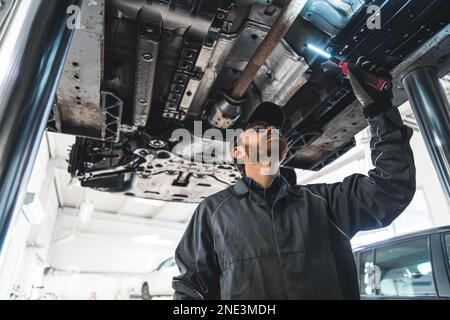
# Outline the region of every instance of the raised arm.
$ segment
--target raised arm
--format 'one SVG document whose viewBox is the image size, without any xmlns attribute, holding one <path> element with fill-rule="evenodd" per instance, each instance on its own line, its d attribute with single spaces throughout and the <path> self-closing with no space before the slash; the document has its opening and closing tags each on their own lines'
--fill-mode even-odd
<svg viewBox="0 0 450 320">
<path fill-rule="evenodd" d="M 357 174 L 347 177 L 343 182 L 326 186 L 326 194 L 331 218 L 338 228 L 345 232 L 349 237 L 353 237 L 358 231 L 366 230 L 388 226 L 410 204 L 415 192 L 415 169 L 413 155 L 409 143 L 412 133 L 411 129 L 403 125 L 399 112 L 395 107 L 388 111 L 369 119 L 372 135 L 371 143 L 372 161 L 375 167 L 366 175 Z"/>
<path fill-rule="evenodd" d="M 320 192 L 325 195 L 328 203 L 329 215 L 334 224 L 351 238 L 359 231 L 388 226 L 410 203 L 414 195 L 416 186 L 415 179 L 415 168 L 413 154 L 409 144 L 412 134 L 412 130 L 404 125 L 397 108 L 392 106 L 392 90 L 381 92 L 377 91 L 364 83 L 358 75 L 359 68 L 352 68 L 350 72 L 350 79 L 355 95 L 362 105 L 362 110 L 368 120 L 371 130 L 372 137 L 370 142 L 372 162 L 375 168 L 366 175 L 356 174 L 348 177 L 341 183 L 319 186 Z M 358 63 L 372 70 L 376 70 L 372 63 Z M 383 69 L 378 72 L 385 77 L 391 77 Z"/>
</svg>

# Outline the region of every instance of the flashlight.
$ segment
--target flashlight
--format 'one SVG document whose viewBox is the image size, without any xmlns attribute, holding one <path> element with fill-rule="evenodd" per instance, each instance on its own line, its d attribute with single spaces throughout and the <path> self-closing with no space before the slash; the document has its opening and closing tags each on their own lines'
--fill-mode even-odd
<svg viewBox="0 0 450 320">
<path fill-rule="evenodd" d="M 332 58 L 332 55 L 329 53 L 316 46 L 312 44 L 307 44 L 307 48 L 314 52 L 315 52 L 328 60 Z"/>
<path fill-rule="evenodd" d="M 378 76 L 374 74 L 361 69 L 360 68 L 358 73 L 362 79 L 366 84 L 379 91 L 383 91 L 388 90 L 392 87 L 392 82 L 388 79 Z M 331 61 L 335 63 L 340 70 L 348 77 L 351 69 L 357 67 L 353 63 L 333 57 L 331 54 L 312 44 L 307 44 L 307 48 L 314 52 L 315 52 L 326 59 Z"/>
</svg>

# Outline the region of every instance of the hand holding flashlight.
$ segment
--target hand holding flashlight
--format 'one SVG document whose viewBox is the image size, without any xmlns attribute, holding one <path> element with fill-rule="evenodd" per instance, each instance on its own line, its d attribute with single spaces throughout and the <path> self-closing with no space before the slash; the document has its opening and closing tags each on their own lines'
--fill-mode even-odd
<svg viewBox="0 0 450 320">
<path fill-rule="evenodd" d="M 370 86 L 376 90 L 381 92 L 382 91 L 389 91 L 392 87 L 392 82 L 390 78 L 386 75 L 376 74 L 365 70 L 361 68 L 358 71 L 360 77 L 364 82 L 365 84 Z M 346 61 L 339 61 L 338 65 L 344 74 L 349 77 L 350 69 L 357 69 L 356 65 Z"/>
<path fill-rule="evenodd" d="M 363 108 L 363 111 L 366 117 L 370 118 L 382 113 L 392 108 L 392 100 L 393 96 L 392 85 L 381 86 L 381 80 L 379 85 L 375 86 L 374 83 L 370 84 L 368 82 L 367 74 L 371 74 L 375 71 L 374 77 L 378 77 L 380 79 L 386 79 L 391 85 L 391 76 L 386 70 L 379 68 L 374 64 L 362 57 L 358 60 L 356 65 L 351 64 L 346 66 L 346 70 L 355 96 L 361 104 Z"/>
<path fill-rule="evenodd" d="M 384 91 L 389 91 L 392 87 L 392 82 L 390 77 L 385 70 L 378 68 L 373 64 L 367 61 L 365 61 L 363 57 L 359 58 L 357 64 L 334 57 L 329 53 L 312 44 L 308 44 L 307 46 L 310 50 L 315 52 L 329 61 L 325 63 L 328 69 L 333 68 L 332 62 L 334 63 L 336 68 L 339 68 L 345 76 L 349 77 L 349 70 L 354 69 L 359 68 L 358 74 L 359 78 L 374 89 L 381 92 Z"/>
<path fill-rule="evenodd" d="M 356 64 L 334 57 L 329 53 L 312 44 L 307 44 L 307 48 L 317 53 L 328 60 L 321 65 L 323 71 L 327 73 L 336 73 L 341 72 L 349 78 L 355 96 L 362 105 L 364 115 L 368 118 L 373 117 L 386 111 L 392 108 L 392 100 L 393 96 L 392 85 L 392 76 L 384 69 L 379 67 L 363 57 L 359 58 Z"/>
</svg>

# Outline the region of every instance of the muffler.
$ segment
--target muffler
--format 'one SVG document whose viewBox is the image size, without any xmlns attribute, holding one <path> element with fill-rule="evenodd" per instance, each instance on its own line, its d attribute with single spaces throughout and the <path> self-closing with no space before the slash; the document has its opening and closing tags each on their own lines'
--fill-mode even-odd
<svg viewBox="0 0 450 320">
<path fill-rule="evenodd" d="M 308 0 L 289 0 L 286 5 L 280 13 L 271 29 L 263 41 L 257 49 L 248 63 L 243 73 L 230 94 L 224 94 L 224 100 L 217 103 L 211 108 L 208 119 L 210 124 L 215 127 L 222 129 L 226 129 L 232 126 L 240 117 L 242 113 L 241 104 L 248 89 L 254 80 L 258 72 L 284 37 L 301 12 Z"/>
</svg>

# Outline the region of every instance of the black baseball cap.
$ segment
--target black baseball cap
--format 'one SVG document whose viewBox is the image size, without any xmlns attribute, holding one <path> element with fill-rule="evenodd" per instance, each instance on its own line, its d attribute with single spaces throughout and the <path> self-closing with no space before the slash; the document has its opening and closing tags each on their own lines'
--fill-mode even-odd
<svg viewBox="0 0 450 320">
<path fill-rule="evenodd" d="M 259 105 L 253 112 L 246 124 L 245 127 L 252 123 L 256 121 L 262 121 L 275 126 L 281 129 L 284 124 L 285 118 L 283 110 L 277 105 L 271 102 L 264 102 Z"/>
</svg>

